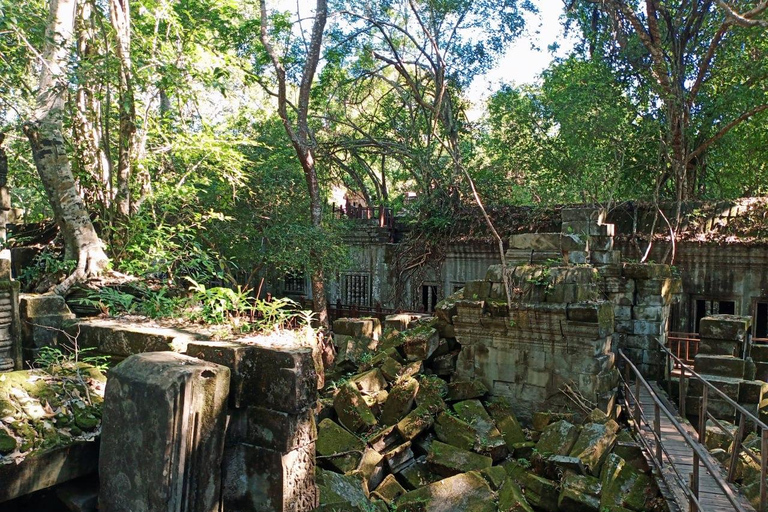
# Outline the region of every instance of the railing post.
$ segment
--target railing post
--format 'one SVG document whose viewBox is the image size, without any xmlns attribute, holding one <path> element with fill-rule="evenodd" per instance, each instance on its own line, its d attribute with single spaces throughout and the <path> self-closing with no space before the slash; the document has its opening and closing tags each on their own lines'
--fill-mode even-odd
<svg viewBox="0 0 768 512">
<path fill-rule="evenodd" d="M 760 512 L 768 512 L 768 488 L 767 490 L 768 483 L 766 480 L 768 476 L 766 469 L 768 462 L 768 430 L 762 428 L 761 437 L 761 468 L 760 491 Z"/>
<path fill-rule="evenodd" d="M 741 412 L 740 415 L 738 427 L 734 440 L 728 470 L 727 481 L 732 483 L 735 479 L 737 460 L 742 447 L 741 445 L 745 428 L 745 415 Z"/>
<path fill-rule="evenodd" d="M 689 487 L 691 491 L 692 497 L 689 501 L 689 508 L 691 512 L 699 510 L 695 500 L 692 498 L 695 497 L 697 501 L 699 497 L 698 489 L 699 467 L 699 461 L 697 453 L 694 450 L 693 457 L 693 470 L 690 476 L 690 480 Z"/>
<path fill-rule="evenodd" d="M 640 380 L 636 375 L 635 386 L 635 395 L 634 393 L 635 405 L 634 418 L 636 427 L 639 431 L 641 423 L 641 418 L 640 395 L 640 388 L 641 384 Z"/>
<path fill-rule="evenodd" d="M 654 427 L 656 435 L 656 457 L 658 461 L 660 467 L 663 466 L 662 454 L 661 437 L 661 432 L 660 409 L 658 402 L 654 402 L 655 405 L 654 410 Z"/>
<path fill-rule="evenodd" d="M 698 440 L 700 444 L 705 445 L 706 425 L 707 418 L 708 400 L 708 386 L 703 382 L 703 390 L 700 404 L 699 417 L 699 438 Z"/>
<path fill-rule="evenodd" d="M 684 420 L 686 417 L 686 411 L 687 393 L 688 381 L 686 375 L 686 369 L 684 365 L 681 365 L 681 374 L 679 384 L 679 394 L 680 410 L 681 416 Z"/>
</svg>

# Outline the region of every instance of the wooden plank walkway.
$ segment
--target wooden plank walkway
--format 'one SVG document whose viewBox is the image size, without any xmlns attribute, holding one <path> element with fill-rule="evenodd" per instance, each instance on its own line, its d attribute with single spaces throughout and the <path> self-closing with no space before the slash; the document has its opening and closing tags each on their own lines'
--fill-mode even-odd
<svg viewBox="0 0 768 512">
<path fill-rule="evenodd" d="M 669 419 L 663 412 L 660 416 L 661 424 L 661 435 L 662 443 L 667 454 L 663 455 L 662 471 L 668 476 L 667 480 L 670 484 L 674 483 L 669 490 L 676 496 L 676 500 L 683 510 L 688 511 L 689 507 L 688 501 L 675 476 L 671 466 L 674 465 L 686 484 L 690 481 L 690 476 L 693 470 L 693 451 Z M 721 512 L 737 510 L 727 498 L 713 476 L 709 472 L 704 465 L 700 462 L 699 473 L 700 483 L 699 498 L 702 508 L 705 512 Z M 646 388 L 642 385 L 639 398 L 644 416 L 648 422 L 653 423 L 654 413 L 654 401 Z M 646 440 L 649 446 L 655 447 L 655 439 L 649 426 L 643 425 L 640 433 Z M 693 440 L 698 440 L 698 435 L 689 423 L 682 423 L 683 427 Z M 754 511 L 747 501 L 734 489 L 743 510 Z M 666 401 L 665 405 L 673 415 L 678 416 L 678 412 L 673 405 Z M 718 462 L 709 456 L 715 467 L 720 467 Z M 725 481 L 725 474 L 721 471 L 722 477 Z"/>
</svg>

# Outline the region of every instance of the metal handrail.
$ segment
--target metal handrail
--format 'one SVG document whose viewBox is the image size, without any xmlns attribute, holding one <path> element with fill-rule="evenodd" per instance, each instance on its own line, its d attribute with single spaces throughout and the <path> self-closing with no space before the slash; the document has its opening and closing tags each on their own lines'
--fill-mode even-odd
<svg viewBox="0 0 768 512">
<path fill-rule="evenodd" d="M 709 458 L 709 453 L 702 447 L 703 433 L 699 432 L 699 442 L 693 440 L 687 431 L 661 401 L 655 392 L 636 367 L 620 349 L 619 354 L 627 366 L 635 375 L 636 395 L 639 395 L 639 387 L 641 383 L 646 389 L 655 403 L 656 429 L 658 435 L 660 412 L 664 414 L 681 435 L 686 443 L 692 450 L 694 458 L 693 474 L 689 489 L 682 481 L 680 486 L 686 495 L 692 508 L 701 511 L 701 505 L 698 500 L 699 474 L 699 462 L 703 463 L 734 508 L 740 512 L 746 512 L 730 487 L 723 479 L 714 463 Z M 634 416 L 637 422 L 641 419 L 642 411 L 639 396 L 634 396 L 635 407 Z M 655 465 L 661 466 L 660 447 L 656 446 L 658 461 L 651 457 Z M 657 438 L 657 445 L 661 445 L 660 434 Z M 668 455 L 666 456 L 674 469 L 674 464 Z M 628 388 L 628 376 L 623 379 Z M 675 468 L 678 479 L 682 480 L 678 473 Z"/>
<path fill-rule="evenodd" d="M 742 451 L 755 461 L 760 463 L 761 470 L 760 487 L 760 512 L 768 512 L 768 482 L 766 478 L 768 474 L 768 426 L 748 410 L 729 397 L 673 354 L 661 341 L 657 339 L 658 343 L 667 356 L 676 362 L 681 369 L 680 382 L 680 401 L 682 414 L 685 418 L 685 405 L 688 383 L 684 380 L 692 377 L 702 383 L 703 394 L 699 414 L 699 435 L 703 441 L 706 430 L 706 421 L 710 419 L 729 437 L 733 440 L 735 446 L 731 454 L 728 476 L 728 481 L 732 482 L 735 478 L 735 467 L 738 455 Z M 739 423 L 736 435 L 732 435 L 707 409 L 708 395 L 711 390 L 739 413 Z M 759 458 L 742 443 L 745 430 L 745 420 L 752 422 L 761 432 L 761 446 Z M 690 372 L 690 377 L 686 374 Z"/>
</svg>

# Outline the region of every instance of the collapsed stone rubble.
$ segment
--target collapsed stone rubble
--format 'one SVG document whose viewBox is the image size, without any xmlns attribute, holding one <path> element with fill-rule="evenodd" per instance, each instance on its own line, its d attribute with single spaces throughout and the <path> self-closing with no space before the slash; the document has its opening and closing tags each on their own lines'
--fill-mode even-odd
<svg viewBox="0 0 768 512">
<path fill-rule="evenodd" d="M 442 318 L 417 315 L 389 316 L 382 326 L 377 319 L 339 319 L 333 325 L 339 350 L 337 366 L 327 374 L 327 383 L 318 405 L 317 480 L 320 491 L 320 510 L 368 511 L 372 510 L 423 511 L 590 511 L 660 510 L 664 509 L 640 448 L 616 421 L 598 409 L 574 413 L 553 413 L 541 410 L 532 415 L 531 428 L 524 428 L 508 398 L 492 396 L 480 379 L 464 380 L 445 360 L 456 362 L 462 348 Z"/>
</svg>

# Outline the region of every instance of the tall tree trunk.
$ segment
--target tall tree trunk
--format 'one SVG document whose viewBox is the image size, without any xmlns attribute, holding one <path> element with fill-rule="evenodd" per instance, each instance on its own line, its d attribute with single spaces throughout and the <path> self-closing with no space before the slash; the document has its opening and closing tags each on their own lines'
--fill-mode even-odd
<svg viewBox="0 0 768 512">
<path fill-rule="evenodd" d="M 96 189 L 91 192 L 100 206 L 102 214 L 107 214 L 111 204 L 111 171 L 109 158 L 105 155 L 101 119 L 101 102 L 94 93 L 94 79 L 84 70 L 79 78 L 74 107 L 73 124 L 73 145 L 76 149 L 79 166 L 91 177 Z M 95 43 L 97 36 L 92 20 L 92 7 L 90 3 L 85 2 L 78 5 L 76 18 L 77 52 L 78 61 L 95 63 L 94 59 L 98 57 Z"/>
<path fill-rule="evenodd" d="M 323 33 L 327 17 L 327 0 L 317 0 L 311 37 L 308 45 L 306 59 L 302 73 L 296 112 L 295 127 L 288 113 L 286 71 L 269 39 L 266 0 L 260 0 L 261 28 L 260 38 L 271 60 L 277 76 L 278 84 L 278 113 L 295 150 L 305 176 L 310 202 L 310 218 L 312 226 L 316 229 L 322 229 L 322 203 L 315 165 L 314 140 L 308 124 L 308 118 L 311 87 L 319 61 Z M 312 276 L 313 308 L 321 327 L 326 331 L 330 327 L 322 261 L 312 250 L 310 256 L 313 268 Z"/>
<path fill-rule="evenodd" d="M 131 195 L 130 188 L 133 160 L 136 155 L 136 121 L 135 100 L 130 49 L 131 37 L 129 0 L 110 0 L 110 18 L 117 37 L 116 49 L 119 65 L 119 141 L 117 175 L 117 190 L 115 201 L 118 216 L 125 218 L 131 213 Z"/>
<path fill-rule="evenodd" d="M 62 122 L 67 90 L 67 84 L 65 68 L 74 26 L 76 0 L 50 0 L 50 16 L 46 32 L 46 41 L 42 54 L 41 71 L 35 109 L 30 120 L 24 126 L 24 131 L 30 142 L 35 163 L 64 239 L 66 257 L 78 260 L 76 270 L 63 283 L 56 287 L 55 292 L 63 294 L 77 281 L 87 276 L 101 273 L 106 267 L 108 259 L 76 187 L 62 132 Z"/>
</svg>

